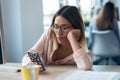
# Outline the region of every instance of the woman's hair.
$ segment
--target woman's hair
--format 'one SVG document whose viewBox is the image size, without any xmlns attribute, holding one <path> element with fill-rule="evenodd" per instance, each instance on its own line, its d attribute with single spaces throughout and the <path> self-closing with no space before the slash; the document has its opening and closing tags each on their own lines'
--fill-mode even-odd
<svg viewBox="0 0 120 80">
<path fill-rule="evenodd" d="M 112 27 L 112 23 L 116 16 L 115 13 L 116 15 L 115 11 L 116 11 L 114 4 L 111 2 L 107 2 L 102 9 L 99 14 L 96 20 L 96 25 L 98 29 L 98 30 L 102 30 L 113 29 Z"/>
<path fill-rule="evenodd" d="M 86 42 L 84 30 L 84 26 L 82 17 L 78 9 L 74 6 L 66 6 L 62 7 L 58 12 L 57 11 L 53 18 L 51 26 L 54 25 L 55 19 L 57 16 L 61 16 L 65 18 L 65 19 L 69 21 L 74 28 L 75 29 L 80 29 L 81 34 L 80 32 L 81 35 L 79 39 L 80 42 L 83 47 L 85 48 L 86 44 Z"/>
</svg>

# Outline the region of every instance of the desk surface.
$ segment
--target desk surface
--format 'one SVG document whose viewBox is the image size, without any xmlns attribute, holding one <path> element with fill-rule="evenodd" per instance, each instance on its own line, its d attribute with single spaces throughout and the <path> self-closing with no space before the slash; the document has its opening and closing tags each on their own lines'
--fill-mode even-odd
<svg viewBox="0 0 120 80">
<path fill-rule="evenodd" d="M 39 80 L 53 80 L 59 75 L 67 71 L 72 70 L 76 70 L 77 69 L 75 65 L 56 65 L 58 66 L 52 65 L 48 65 L 50 66 L 46 66 L 46 71 L 44 73 L 40 73 L 39 78 Z M 0 72 L 0 80 L 22 80 L 22 77 L 21 72 Z M 120 66 L 104 66 L 100 65 L 102 66 L 98 65 L 94 65 L 92 70 L 95 71 L 109 71 L 120 72 Z M 4 65 L 13 66 L 21 67 L 21 64 L 9 63 Z"/>
</svg>

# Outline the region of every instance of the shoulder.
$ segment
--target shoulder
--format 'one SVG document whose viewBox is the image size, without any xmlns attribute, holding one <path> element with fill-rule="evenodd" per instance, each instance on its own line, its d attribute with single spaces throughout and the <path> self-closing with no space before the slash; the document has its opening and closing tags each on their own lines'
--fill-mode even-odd
<svg viewBox="0 0 120 80">
<path fill-rule="evenodd" d="M 50 34 L 52 32 L 52 28 L 50 27 L 44 31 L 44 34 Z"/>
<path fill-rule="evenodd" d="M 51 27 L 49 28 L 43 32 L 43 36 L 46 37 L 51 37 L 52 35 L 52 28 Z"/>
<path fill-rule="evenodd" d="M 44 31 L 42 35 L 40 37 L 35 45 L 36 46 L 38 46 L 40 43 L 40 45 L 45 43 L 49 41 L 51 39 L 52 35 L 51 32 L 52 34 L 52 30 L 53 29 L 49 28 L 48 29 Z"/>
</svg>

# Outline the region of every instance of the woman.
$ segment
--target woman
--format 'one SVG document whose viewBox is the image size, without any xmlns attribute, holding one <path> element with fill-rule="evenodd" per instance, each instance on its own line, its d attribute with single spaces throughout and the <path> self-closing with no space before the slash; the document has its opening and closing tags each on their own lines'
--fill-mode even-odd
<svg viewBox="0 0 120 80">
<path fill-rule="evenodd" d="M 77 64 L 77 66 L 79 69 L 83 69 L 85 70 L 90 69 L 92 68 L 91 55 L 90 51 L 87 50 L 85 37 L 84 32 L 84 30 L 83 21 L 78 9 L 74 6 L 64 6 L 54 15 L 51 26 L 49 30 L 43 34 L 36 44 L 28 51 L 31 52 L 37 52 L 39 55 L 43 60 L 45 64 Z M 28 56 L 29 55 L 25 55 L 22 62 L 22 65 L 27 65 L 31 62 Z"/>
<path fill-rule="evenodd" d="M 118 40 L 120 41 L 119 29 L 118 28 L 117 19 L 116 10 L 114 4 L 111 2 L 107 2 L 104 6 L 100 11 L 96 19 L 95 18 L 91 20 L 91 22 L 89 26 L 90 28 L 90 32 L 89 33 L 90 35 L 88 41 L 88 49 L 92 50 L 91 49 L 92 43 L 93 40 L 92 39 L 92 31 L 95 30 L 101 30 L 99 31 L 108 30 L 113 30 Z"/>
</svg>

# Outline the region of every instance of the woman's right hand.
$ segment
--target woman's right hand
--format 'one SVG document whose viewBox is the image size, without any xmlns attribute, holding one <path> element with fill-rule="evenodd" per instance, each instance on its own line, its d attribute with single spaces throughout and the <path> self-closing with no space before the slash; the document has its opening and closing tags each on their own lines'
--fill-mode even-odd
<svg viewBox="0 0 120 80">
<path fill-rule="evenodd" d="M 37 62 L 29 62 L 28 65 L 37 65 Z"/>
<path fill-rule="evenodd" d="M 81 33 L 79 29 L 73 29 L 68 33 L 67 37 L 71 45 L 73 52 L 75 52 L 81 48 L 81 46 L 78 40 L 79 40 Z"/>
<path fill-rule="evenodd" d="M 29 57 L 27 53 L 23 58 L 22 61 L 22 66 L 23 66 L 34 64 L 38 64 L 36 62 L 32 62 Z"/>
</svg>

